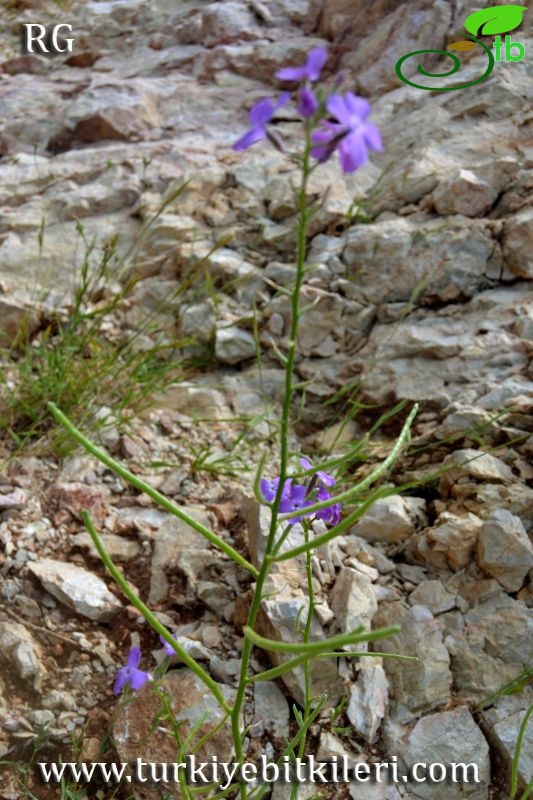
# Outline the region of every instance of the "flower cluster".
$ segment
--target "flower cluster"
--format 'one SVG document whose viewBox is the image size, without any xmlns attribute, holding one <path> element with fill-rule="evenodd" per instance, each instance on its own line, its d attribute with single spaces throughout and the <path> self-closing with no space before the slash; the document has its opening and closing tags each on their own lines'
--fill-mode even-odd
<svg viewBox="0 0 533 800">
<path fill-rule="evenodd" d="M 301 84 L 297 92 L 297 107 L 301 117 L 312 122 L 311 155 L 320 163 L 326 162 L 335 151 L 339 152 L 340 166 L 344 173 L 351 173 L 363 165 L 368 159 L 368 149 L 379 151 L 382 149 L 380 132 L 375 125 L 367 121 L 371 108 L 367 100 L 348 91 L 344 95 L 333 94 L 324 102 L 320 101 L 311 85 L 319 79 L 321 71 L 327 59 L 327 51 L 322 48 L 311 49 L 304 66 L 283 68 L 276 73 L 278 80 L 295 81 Z M 285 91 L 276 102 L 266 98 L 253 106 L 249 113 L 251 128 L 232 147 L 238 151 L 245 150 L 260 140 L 268 138 L 280 149 L 284 147 L 279 137 L 267 128 L 278 109 L 287 104 L 291 94 Z"/>
<path fill-rule="evenodd" d="M 313 517 L 323 520 L 326 524 L 335 526 L 340 521 L 341 511 L 341 505 L 336 503 L 315 512 L 305 512 L 305 509 L 319 502 L 332 500 L 332 496 L 328 489 L 335 485 L 336 481 L 334 477 L 325 471 L 319 470 L 314 473 L 309 481 L 302 483 L 295 483 L 290 477 L 285 480 L 282 491 L 279 511 L 284 514 L 302 510 L 302 514 L 291 517 L 288 521 L 290 525 L 299 522 L 306 517 Z M 280 478 L 275 478 L 271 480 L 261 479 L 260 488 L 264 498 L 267 503 L 273 502 L 278 491 Z M 314 469 L 311 463 L 307 458 L 300 458 L 300 464 L 306 471 Z"/>
</svg>

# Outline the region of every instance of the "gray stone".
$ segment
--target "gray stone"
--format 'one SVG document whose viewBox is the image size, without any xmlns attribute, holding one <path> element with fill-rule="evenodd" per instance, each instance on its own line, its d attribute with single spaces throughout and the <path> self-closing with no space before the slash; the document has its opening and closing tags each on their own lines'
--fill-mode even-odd
<svg viewBox="0 0 533 800">
<path fill-rule="evenodd" d="M 440 182 L 437 188 L 433 193 L 433 198 L 437 212 L 443 215 L 461 214 L 468 217 L 482 217 L 489 211 L 498 193 L 498 189 L 492 187 L 478 176 L 471 170 L 462 168 L 450 175 Z"/>
<path fill-rule="evenodd" d="M 441 220 L 419 224 L 404 217 L 365 225 L 359 225 L 349 231 L 343 257 L 349 275 L 358 272 L 357 283 L 363 298 L 372 303 L 407 301 L 418 286 L 431 277 L 431 295 L 448 302 L 463 296 L 471 297 L 482 287 L 494 250 L 493 241 L 482 222 L 472 222 L 466 228 L 457 220 L 449 220 L 443 225 Z M 431 268 L 431 255 L 435 247 L 439 252 L 439 267 L 438 272 Z M 379 265 L 381 281 L 375 282 L 375 272 Z M 361 264 L 366 266 L 361 273 Z"/>
<path fill-rule="evenodd" d="M 533 702 L 533 690 L 527 687 L 519 693 L 505 697 L 500 697 L 492 707 L 483 711 L 481 715 L 481 725 L 490 744 L 497 754 L 499 759 L 505 770 L 508 783 L 511 770 L 512 762 L 516 752 L 519 730 L 527 710 Z M 527 723 L 524 733 L 520 757 L 518 764 L 518 779 L 519 791 L 524 790 L 533 773 L 533 727 Z"/>
<path fill-rule="evenodd" d="M 504 231 L 503 254 L 506 264 L 513 274 L 527 278 L 533 278 L 532 234 L 533 222 L 533 211 L 532 207 L 526 207 L 505 223 Z"/>
<path fill-rule="evenodd" d="M 337 577 L 330 596 L 330 603 L 335 616 L 335 623 L 338 630 L 343 633 L 351 632 L 362 626 L 366 629 L 370 629 L 373 617 L 377 610 L 377 603 L 371 581 L 369 577 L 354 569 L 347 567 L 342 567 Z M 360 649 L 360 645 L 354 645 L 353 648 Z"/>
<path fill-rule="evenodd" d="M 477 560 L 480 567 L 487 573 L 498 580 L 501 585 L 508 591 L 514 592 L 519 590 L 523 584 L 528 573 L 533 566 L 533 546 L 520 519 L 504 509 L 500 509 L 493 512 L 488 520 L 484 522 L 479 532 L 477 546 Z"/>
<path fill-rule="evenodd" d="M 281 738 L 289 736 L 289 707 L 285 696 L 279 688 L 277 684 L 271 681 L 260 681 L 254 684 L 254 726 L 260 725 L 261 731 L 270 732 L 276 737 Z"/>
<path fill-rule="evenodd" d="M 530 653 L 527 643 L 533 638 L 533 612 L 520 602 L 501 592 L 480 601 L 464 615 L 464 627 L 460 627 L 446 637 L 445 644 L 451 655 L 451 667 L 454 678 L 454 688 L 458 695 L 477 704 L 517 677 L 528 663 Z"/>
<path fill-rule="evenodd" d="M 513 473 L 505 462 L 493 455 L 472 449 L 457 450 L 444 458 L 443 465 L 448 470 L 441 480 L 442 486 L 449 486 L 461 476 L 467 476 L 481 481 L 510 483 L 513 479 Z"/>
<path fill-rule="evenodd" d="M 16 676 L 24 683 L 29 683 L 34 690 L 39 690 L 46 675 L 46 670 L 42 660 L 42 653 L 41 648 L 26 628 L 21 624 L 11 621 L 7 622 L 0 622 L 0 660 L 7 661 L 10 673 L 12 669 Z"/>
<path fill-rule="evenodd" d="M 407 737 L 399 753 L 401 763 L 408 769 L 418 762 L 446 764 L 476 764 L 478 782 L 472 780 L 474 773 L 472 766 L 468 774 L 469 782 L 459 781 L 431 782 L 433 781 L 406 783 L 411 797 L 423 800 L 460 800 L 466 797 L 476 800 L 487 800 L 491 775 L 488 743 L 466 707 L 462 707 L 451 710 L 432 714 L 419 720 Z"/>
<path fill-rule="evenodd" d="M 446 590 L 441 581 L 435 580 L 428 580 L 420 583 L 411 594 L 408 601 L 413 605 L 422 605 L 429 609 L 434 616 L 450 610 L 454 608 L 456 604 L 456 597 Z"/>
<path fill-rule="evenodd" d="M 396 718 L 403 720 L 411 719 L 424 711 L 430 710 L 449 700 L 452 680 L 449 654 L 443 642 L 443 636 L 438 624 L 426 608 L 416 605 L 408 611 L 398 603 L 384 603 L 374 618 L 374 627 L 385 627 L 391 625 L 401 625 L 400 633 L 379 641 L 379 651 L 415 656 L 417 661 L 403 661 L 388 657 L 384 661 L 384 668 L 390 683 L 391 714 Z"/>
<path fill-rule="evenodd" d="M 138 542 L 128 538 L 114 534 L 101 534 L 100 538 L 105 548 L 112 559 L 119 561 L 128 561 L 138 556 L 141 551 L 141 546 Z M 75 547 L 79 547 L 88 550 L 94 558 L 99 557 L 90 535 L 86 532 L 82 532 L 71 536 L 71 544 Z"/>
<path fill-rule="evenodd" d="M 351 530 L 355 534 L 371 542 L 395 543 L 405 540 L 415 532 L 416 512 L 420 512 L 425 505 L 423 500 L 419 500 L 418 509 L 413 502 L 415 498 L 403 498 L 397 495 L 375 501 L 367 513 Z"/>
<path fill-rule="evenodd" d="M 180 308 L 179 321 L 181 335 L 186 338 L 190 337 L 196 342 L 207 343 L 211 341 L 215 333 L 216 325 L 216 318 L 214 313 L 213 304 L 209 301 L 188 305 Z"/>
<path fill-rule="evenodd" d="M 16 488 L 6 493 L 0 492 L 0 510 L 24 507 L 27 501 L 27 495 L 22 489 Z"/>
<path fill-rule="evenodd" d="M 437 569 L 457 571 L 466 567 L 472 559 L 482 522 L 475 514 L 468 513 L 463 516 L 458 516 L 449 512 L 444 512 L 437 518 L 437 525 L 423 532 L 415 543 L 417 553 L 428 564 Z"/>
<path fill-rule="evenodd" d="M 367 783 L 366 781 L 362 783 L 350 783 L 350 796 L 351 800 L 402 800 L 402 797 L 395 786 L 382 783 Z"/>
<path fill-rule="evenodd" d="M 37 562 L 28 564 L 28 569 L 40 582 L 46 590 L 58 600 L 71 608 L 77 613 L 92 620 L 102 622 L 110 622 L 122 609 L 122 604 L 115 595 L 111 593 L 102 579 L 78 566 L 68 563 L 51 559 L 44 559 Z"/>
<path fill-rule="evenodd" d="M 264 598 L 261 604 L 257 625 L 258 632 L 264 636 L 278 641 L 291 642 L 296 641 L 297 631 L 304 623 L 308 608 L 308 599 L 304 596 L 301 587 L 305 585 L 305 572 L 295 559 L 278 564 L 285 571 L 271 574 L 265 585 Z M 313 697 L 327 691 L 327 707 L 334 707 L 344 691 L 343 683 L 338 674 L 336 659 L 315 659 L 311 665 L 311 681 Z M 305 682 L 303 666 L 282 675 L 282 680 L 294 700 L 303 706 L 305 696 L 304 692 Z M 311 623 L 310 640 L 315 641 L 326 637 L 316 615 Z M 275 667 L 288 659 L 282 654 L 273 652 L 268 654 Z"/>
<path fill-rule="evenodd" d="M 355 755 L 350 752 L 336 735 L 328 731 L 321 731 L 318 748 L 316 752 L 316 760 L 320 762 L 331 761 L 336 758 L 340 761 L 343 756 L 352 761 Z"/>
<path fill-rule="evenodd" d="M 376 741 L 379 728 L 387 710 L 389 685 L 382 663 L 382 659 L 374 657 L 362 657 L 358 665 L 357 682 L 351 687 L 348 705 L 346 711 L 347 716 L 355 731 L 371 744 Z"/>
<path fill-rule="evenodd" d="M 172 515 L 167 514 L 167 519 L 155 534 L 154 547 L 151 565 L 149 603 L 155 603 L 160 602 L 168 596 L 170 585 L 168 574 L 168 569 L 178 570 L 187 580 L 189 588 L 192 593 L 201 575 L 216 558 L 216 554 L 209 550 L 209 545 L 205 538 L 188 526 L 186 522 Z M 209 517 L 200 509 L 184 507 L 183 510 L 206 527 L 210 526 Z"/>
<path fill-rule="evenodd" d="M 253 335 L 235 326 L 217 329 L 215 343 L 215 353 L 216 357 L 221 363 L 233 365 L 249 360 L 255 356 L 256 352 L 256 344 Z"/>
</svg>

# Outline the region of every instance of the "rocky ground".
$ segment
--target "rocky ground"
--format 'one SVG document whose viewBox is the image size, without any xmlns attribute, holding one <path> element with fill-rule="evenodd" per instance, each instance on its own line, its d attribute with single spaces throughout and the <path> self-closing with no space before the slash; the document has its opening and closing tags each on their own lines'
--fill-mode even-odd
<svg viewBox="0 0 533 800">
<path fill-rule="evenodd" d="M 250 492 L 257 448 L 266 442 L 274 471 L 276 454 L 264 408 L 276 419 L 284 378 L 275 353 L 287 343 L 289 306 L 278 286 L 291 282 L 295 208 L 290 190 L 291 172 L 282 155 L 265 144 L 238 155 L 230 146 L 247 127 L 246 108 L 280 88 L 272 74 L 281 66 L 302 61 L 312 45 L 329 47 L 328 78 L 343 70 L 346 84 L 371 99 L 385 149 L 360 171 L 344 178 L 332 161 L 313 177 L 312 193 L 323 201 L 313 223 L 296 373 L 308 383 L 291 444 L 314 459 L 362 436 L 382 413 L 400 400 L 421 403 L 409 450 L 390 476 L 395 483 L 420 482 L 404 495 L 380 500 L 349 533 L 319 552 L 313 565 L 318 595 L 315 635 L 400 623 L 403 630 L 379 649 L 419 656 L 416 663 L 370 658 L 344 664 L 322 661 L 313 681 L 316 693 L 327 689 L 333 706 L 344 698 L 338 715 L 326 713 L 312 730 L 314 752 L 324 759 L 343 752 L 362 759 L 397 754 L 406 767 L 416 761 L 476 761 L 482 783 L 469 786 L 350 787 L 353 800 L 503 798 L 520 723 L 531 701 L 532 688 L 482 704 L 530 666 L 533 493 L 531 482 L 531 198 L 531 118 L 526 61 L 498 64 L 487 82 L 460 92 L 425 92 L 399 83 L 393 65 L 406 52 L 451 42 L 475 4 L 461 1 L 344 3 L 339 0 L 184 2 L 169 0 L 114 0 L 59 7 L 45 2 L 3 4 L 0 84 L 0 337 L 11 342 L 29 311 L 35 332 L 54 308 L 69 308 L 83 253 L 78 226 L 95 242 L 94 259 L 116 233 L 123 279 L 138 278 L 132 294 L 117 311 L 114 324 L 130 329 L 167 298 L 194 264 L 204 263 L 206 280 L 176 300 L 164 322 L 170 336 L 185 335 L 211 348 L 210 367 L 160 396 L 127 433 L 110 428 L 102 443 L 127 465 L 253 559 L 261 552 L 266 520 Z M 0 475 L 0 756 L 21 767 L 38 747 L 47 758 L 124 760 L 136 753 L 154 698 L 146 691 L 137 705 L 119 708 L 111 689 L 132 642 L 161 655 L 157 638 L 107 578 L 80 519 L 80 509 L 89 507 L 117 564 L 143 597 L 230 694 L 235 684 L 250 586 L 248 575 L 100 464 L 79 452 L 64 459 L 9 448 L 5 440 Z M 290 729 L 289 704 L 302 698 L 301 675 L 259 685 L 248 703 L 248 757 L 275 753 Z M 260 625 L 267 636 L 289 640 L 305 601 L 302 565 L 295 559 L 273 574 Z M 21 21 L 73 22 L 77 45 L 71 57 L 21 56 L 18 35 Z M 191 707 L 204 701 L 185 669 L 171 669 L 166 681 Z M 390 450 L 404 410 L 377 432 L 371 461 Z M 326 403 L 351 385 L 366 409 L 345 425 L 343 401 Z M 2 800 L 21 798 L 20 772 L 3 770 Z M 533 775 L 531 725 L 519 764 L 522 785 Z M 164 198 L 185 179 L 189 188 L 147 227 Z M 289 142 L 297 137 L 296 119 L 283 109 L 279 128 Z M 480 73 L 480 55 L 473 54 L 463 70 L 468 78 Z M 60 795 L 45 789 L 30 772 L 34 795 L 43 799 Z M 255 324 L 262 349 L 262 373 L 256 366 Z M 134 796 L 153 800 L 164 796 L 154 787 Z M 160 753 L 165 743 L 149 740 L 145 753 Z M 367 470 L 356 462 L 348 482 Z M 113 728 L 114 746 L 104 738 Z M 283 786 L 272 797 L 284 800 Z"/>
</svg>

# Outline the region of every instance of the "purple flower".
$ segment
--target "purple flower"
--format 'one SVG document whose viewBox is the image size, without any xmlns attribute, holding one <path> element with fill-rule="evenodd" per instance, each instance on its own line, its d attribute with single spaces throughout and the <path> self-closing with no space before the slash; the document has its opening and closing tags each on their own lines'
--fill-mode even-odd
<svg viewBox="0 0 533 800">
<path fill-rule="evenodd" d="M 305 81 L 303 80 L 316 81 L 319 77 L 322 69 L 327 59 L 328 55 L 327 51 L 323 48 L 315 48 L 309 52 L 305 65 L 298 67 L 287 67 L 276 72 L 276 77 L 282 80 L 293 81 Z"/>
<path fill-rule="evenodd" d="M 174 656 L 176 655 L 176 651 L 163 636 L 160 636 L 159 638 L 162 645 L 164 649 L 165 653 L 168 657 Z M 172 638 L 176 638 L 175 636 Z"/>
<path fill-rule="evenodd" d="M 289 93 L 283 93 L 275 105 L 268 97 L 264 99 L 252 107 L 248 113 L 250 121 L 252 125 L 251 129 L 240 138 L 233 146 L 234 150 L 239 151 L 247 149 L 258 141 L 268 137 L 267 125 L 272 119 L 275 113 L 279 108 L 287 103 L 290 97 Z"/>
<path fill-rule="evenodd" d="M 138 669 L 141 657 L 141 651 L 139 647 L 132 647 L 128 656 L 127 662 L 125 667 L 120 668 L 113 688 L 114 695 L 118 695 L 128 683 L 133 690 L 139 690 L 151 677 L 148 673 Z"/>
<path fill-rule="evenodd" d="M 263 478 L 260 482 L 260 486 L 261 492 L 266 502 L 270 503 L 274 501 L 277 493 L 280 480 L 280 477 L 269 480 Z M 292 482 L 290 479 L 286 479 L 282 494 L 282 498 L 290 492 Z"/>
<path fill-rule="evenodd" d="M 316 518 L 324 521 L 325 523 L 333 526 L 339 523 L 341 518 L 341 503 L 337 503 L 316 512 Z M 321 487 L 317 490 L 316 499 L 317 501 L 321 502 L 332 499 L 332 495 L 325 488 Z"/>
<path fill-rule="evenodd" d="M 334 486 L 336 482 L 335 478 L 327 472 L 321 470 L 317 470 L 314 474 L 315 474 L 320 482 L 325 486 Z M 299 460 L 301 466 L 306 470 L 312 470 L 313 466 L 311 462 L 306 458 L 302 456 Z"/>
<path fill-rule="evenodd" d="M 311 88 L 306 86 L 301 89 L 298 94 L 298 110 L 302 117 L 307 118 L 311 117 L 315 114 L 319 107 L 319 103 L 314 93 Z"/>
<path fill-rule="evenodd" d="M 290 491 L 287 495 L 283 497 L 280 506 L 281 513 L 290 513 L 307 507 L 313 504 L 313 501 L 307 497 L 307 487 L 302 485 L 292 484 Z M 287 521 L 290 525 L 300 521 L 305 516 L 311 516 L 308 514 L 303 514 L 300 516 L 293 517 Z"/>
<path fill-rule="evenodd" d="M 310 153 L 321 162 L 326 161 L 337 148 L 339 149 L 340 163 L 344 173 L 353 172 L 368 160 L 368 148 L 379 151 L 382 149 L 380 132 L 376 126 L 365 121 L 370 112 L 370 105 L 368 101 L 355 95 L 351 92 L 347 92 L 344 96 L 334 95 L 329 98 L 326 105 L 328 111 L 335 118 L 336 122 L 325 121 L 324 127 L 314 132 L 312 139 L 313 147 Z"/>
</svg>

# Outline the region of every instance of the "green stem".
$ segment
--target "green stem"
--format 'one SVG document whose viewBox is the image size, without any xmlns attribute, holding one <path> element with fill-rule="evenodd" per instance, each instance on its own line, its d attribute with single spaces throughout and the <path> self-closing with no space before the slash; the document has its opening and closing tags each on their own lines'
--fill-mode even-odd
<svg viewBox="0 0 533 800">
<path fill-rule="evenodd" d="M 251 573 L 255 578 L 258 574 L 257 569 L 222 539 L 177 506 L 148 484 L 136 476 L 84 436 L 58 408 L 54 403 L 48 402 L 47 406 L 54 417 L 85 450 L 93 455 L 114 472 L 136 488 L 146 494 L 169 513 L 177 517 L 186 523 L 234 561 Z"/>
<path fill-rule="evenodd" d="M 210 691 L 224 711 L 229 714 L 231 710 L 218 685 L 198 663 L 182 648 L 163 624 L 157 618 L 132 589 L 116 567 L 106 550 L 95 528 L 88 511 L 82 511 L 81 515 L 98 553 L 108 571 L 130 602 L 136 607 L 152 628 L 172 646 L 184 664 L 191 669 Z"/>
<path fill-rule="evenodd" d="M 304 275 L 307 239 L 308 214 L 307 199 L 307 184 L 310 171 L 311 128 L 308 122 L 305 129 L 305 144 L 302 165 L 301 183 L 298 192 L 299 217 L 298 222 L 296 274 L 293 290 L 291 294 L 291 321 L 288 351 L 285 364 L 285 383 L 280 426 L 280 453 L 279 484 L 272 507 L 271 519 L 264 558 L 257 576 L 254 594 L 247 622 L 247 628 L 254 629 L 263 594 L 264 585 L 271 567 L 271 560 L 267 557 L 272 551 L 277 530 L 279 510 L 284 483 L 287 476 L 289 427 L 293 387 L 293 373 L 297 347 L 300 293 Z M 252 646 L 252 640 L 245 638 L 243 644 L 240 678 L 232 714 L 232 730 L 237 762 L 243 762 L 244 756 L 239 720 L 245 696 Z M 246 783 L 240 782 L 240 799 L 246 800 L 248 794 Z"/>
<path fill-rule="evenodd" d="M 303 636 L 303 641 L 306 645 L 310 640 L 311 628 L 315 605 L 315 601 L 312 577 L 312 553 L 310 549 L 306 551 L 306 567 L 307 591 L 309 602 L 306 621 Z M 304 671 L 304 700 L 303 719 L 306 720 L 310 718 L 312 707 L 312 694 L 311 671 L 312 660 L 308 657 L 304 661 L 303 667 Z M 303 736 L 300 741 L 298 748 L 298 756 L 301 760 L 304 756 L 307 742 L 307 736 Z M 298 800 L 299 789 L 299 785 L 296 781 L 291 788 L 291 800 Z M 309 544 L 309 523 L 304 520 L 303 525 L 306 544 Z"/>
<path fill-rule="evenodd" d="M 371 631 L 358 630 L 343 634 L 336 635 L 324 640 L 309 642 L 282 642 L 265 638 L 261 636 L 247 626 L 243 630 L 245 638 L 258 647 L 267 651 L 312 656 L 349 645 L 386 638 L 397 634 L 401 629 L 397 626 L 392 626 Z"/>
<path fill-rule="evenodd" d="M 391 658 L 404 661 L 418 661 L 418 657 L 399 654 L 375 651 L 341 651 L 339 652 L 325 652 L 313 657 L 317 660 L 327 658 L 349 658 L 370 657 Z M 309 660 L 309 656 L 305 654 L 286 661 L 276 667 L 264 671 L 248 678 L 248 683 L 254 683 L 262 681 L 273 680 L 303 664 Z"/>
</svg>

